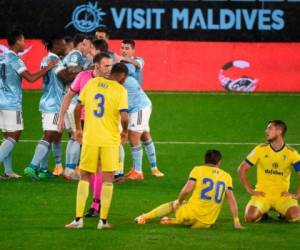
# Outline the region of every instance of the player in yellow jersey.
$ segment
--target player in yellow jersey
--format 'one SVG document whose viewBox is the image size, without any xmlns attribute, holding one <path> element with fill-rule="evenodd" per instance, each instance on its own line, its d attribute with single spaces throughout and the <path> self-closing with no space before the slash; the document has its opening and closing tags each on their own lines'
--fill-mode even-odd
<svg viewBox="0 0 300 250">
<path fill-rule="evenodd" d="M 195 167 L 191 172 L 187 182 L 181 191 L 177 200 L 163 204 L 149 212 L 139 216 L 134 220 L 139 224 L 144 224 L 148 221 L 155 218 L 162 217 L 161 221 L 162 224 L 180 224 L 188 226 L 192 228 L 208 228 L 212 226 L 218 218 L 224 198 L 225 196 L 228 201 L 233 218 L 234 223 L 234 227 L 238 229 L 242 228 L 239 221 L 237 204 L 232 189 L 232 177 L 226 172 L 219 168 L 221 161 L 221 153 L 216 150 L 208 150 L 205 155 L 205 165 Z M 175 218 L 163 217 L 173 212 L 175 213 Z M 193 192 L 188 202 L 184 202 L 185 198 L 193 191 Z"/>
<path fill-rule="evenodd" d="M 68 228 L 83 228 L 83 216 L 85 205 L 89 191 L 89 182 L 92 174 L 96 173 L 99 160 L 101 164 L 102 180 L 103 180 L 101 196 L 101 201 L 100 218 L 97 229 L 104 229 L 112 227 L 107 222 L 108 214 L 112 198 L 113 188 L 114 173 L 119 167 L 119 146 L 122 141 L 127 141 L 128 129 L 128 116 L 127 112 L 128 108 L 127 90 L 119 83 L 123 83 L 128 74 L 128 71 L 125 65 L 121 63 L 117 63 L 112 67 L 110 79 L 102 77 L 97 77 L 89 81 L 83 89 L 79 97 L 79 104 L 77 104 L 75 111 L 76 133 L 76 138 L 82 145 L 81 159 L 79 167 L 80 171 L 80 180 L 78 184 L 76 206 L 76 219 L 66 226 Z M 81 126 L 80 117 L 82 107 L 85 107 L 85 122 L 83 134 Z M 112 64 L 112 59 L 110 57 L 101 59 L 107 64 Z M 123 130 L 120 137 L 119 127 L 120 117 Z"/>
<path fill-rule="evenodd" d="M 299 221 L 300 219 L 300 208 L 297 201 L 300 197 L 300 187 L 299 185 L 296 194 L 289 193 L 290 182 L 290 178 L 293 167 L 300 177 L 300 157 L 297 151 L 291 147 L 285 144 L 284 137 L 287 130 L 287 126 L 283 121 L 277 120 L 273 120 L 268 123 L 266 131 L 266 136 L 268 143 L 259 145 L 248 155 L 244 162 L 240 165 L 238 170 L 241 181 L 247 192 L 252 196 L 246 208 L 245 215 L 245 220 L 248 222 L 258 222 L 269 210 L 275 210 L 280 213 L 283 218 L 290 222 Z M 248 170 L 254 167 L 252 166 L 256 166 L 257 176 L 257 183 L 254 189 L 249 182 L 247 175 Z"/>
</svg>

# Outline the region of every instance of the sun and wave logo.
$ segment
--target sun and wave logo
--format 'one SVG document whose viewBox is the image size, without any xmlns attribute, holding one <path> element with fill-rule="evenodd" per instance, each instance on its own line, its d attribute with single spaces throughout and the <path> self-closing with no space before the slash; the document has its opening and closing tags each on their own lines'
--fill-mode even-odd
<svg viewBox="0 0 300 250">
<path fill-rule="evenodd" d="M 66 29 L 72 25 L 79 31 L 82 32 L 87 33 L 93 31 L 97 28 L 102 27 L 106 27 L 106 26 L 103 22 L 103 16 L 107 15 L 106 14 L 106 13 L 102 11 L 102 8 L 98 7 L 98 2 L 93 3 L 89 2 L 89 3 L 77 6 L 73 12 L 72 15 L 72 20 L 65 26 L 65 30 Z"/>
</svg>

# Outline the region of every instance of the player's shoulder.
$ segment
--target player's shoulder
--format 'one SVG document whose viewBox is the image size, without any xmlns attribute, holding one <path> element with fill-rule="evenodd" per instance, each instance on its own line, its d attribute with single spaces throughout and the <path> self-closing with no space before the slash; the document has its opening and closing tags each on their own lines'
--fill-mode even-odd
<svg viewBox="0 0 300 250">
<path fill-rule="evenodd" d="M 268 149 L 269 147 L 269 143 L 263 143 L 259 144 L 256 146 L 255 147 L 253 150 L 253 151 L 257 151 L 255 152 L 262 150 Z"/>
<path fill-rule="evenodd" d="M 286 143 L 286 147 L 289 152 L 294 153 L 298 152 L 296 149 L 291 146 L 287 144 Z"/>
<path fill-rule="evenodd" d="M 17 61 L 22 59 L 15 53 L 9 50 L 10 51 L 6 51 L 4 54 L 4 57 L 10 61 Z"/>
</svg>

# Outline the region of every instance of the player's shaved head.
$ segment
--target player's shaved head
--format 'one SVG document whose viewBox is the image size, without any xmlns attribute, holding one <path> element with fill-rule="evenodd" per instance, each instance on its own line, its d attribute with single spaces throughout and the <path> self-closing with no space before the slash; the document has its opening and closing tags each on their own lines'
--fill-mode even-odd
<svg viewBox="0 0 300 250">
<path fill-rule="evenodd" d="M 207 164 L 218 165 L 221 160 L 222 156 L 220 151 L 216 150 L 208 150 L 205 154 L 205 164 Z"/>
<path fill-rule="evenodd" d="M 122 63 L 117 63 L 113 65 L 111 72 L 111 79 L 112 79 L 120 83 L 121 84 L 123 84 L 128 75 L 128 69 L 126 65 Z"/>
<path fill-rule="evenodd" d="M 285 122 L 281 120 L 272 120 L 268 122 L 268 125 L 272 125 L 278 129 L 281 130 L 282 134 L 283 137 L 286 134 L 287 130 L 287 126 Z"/>
<path fill-rule="evenodd" d="M 20 40 L 24 38 L 23 32 L 19 30 L 14 30 L 8 33 L 6 38 L 9 46 L 13 46 L 18 42 L 16 41 Z"/>
</svg>

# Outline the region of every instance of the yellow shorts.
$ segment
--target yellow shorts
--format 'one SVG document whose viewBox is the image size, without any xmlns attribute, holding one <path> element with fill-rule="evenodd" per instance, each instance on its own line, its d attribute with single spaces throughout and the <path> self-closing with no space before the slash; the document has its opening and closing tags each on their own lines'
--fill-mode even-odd
<svg viewBox="0 0 300 250">
<path fill-rule="evenodd" d="M 277 196 L 267 195 L 265 197 L 259 196 L 252 196 L 250 201 L 248 202 L 247 207 L 252 206 L 257 207 L 262 214 L 266 213 L 271 210 L 274 210 L 278 212 L 283 215 L 285 215 L 288 209 L 295 206 L 298 206 L 298 204 L 297 200 L 296 200 L 291 197 L 284 197 L 276 195 Z"/>
<path fill-rule="evenodd" d="M 195 215 L 193 207 L 191 204 L 185 203 L 187 204 L 184 204 L 178 208 L 175 214 L 176 220 L 178 224 L 182 224 L 185 225 L 190 226 L 193 228 L 208 228 L 212 226 L 209 224 L 202 223 L 200 220 L 195 217 Z"/>
<path fill-rule="evenodd" d="M 114 172 L 119 169 L 119 146 L 100 147 L 96 146 L 83 145 L 82 148 L 80 162 L 79 169 L 92 173 L 96 173 L 97 172 L 98 162 L 100 159 L 101 171 L 104 172 Z"/>
</svg>

